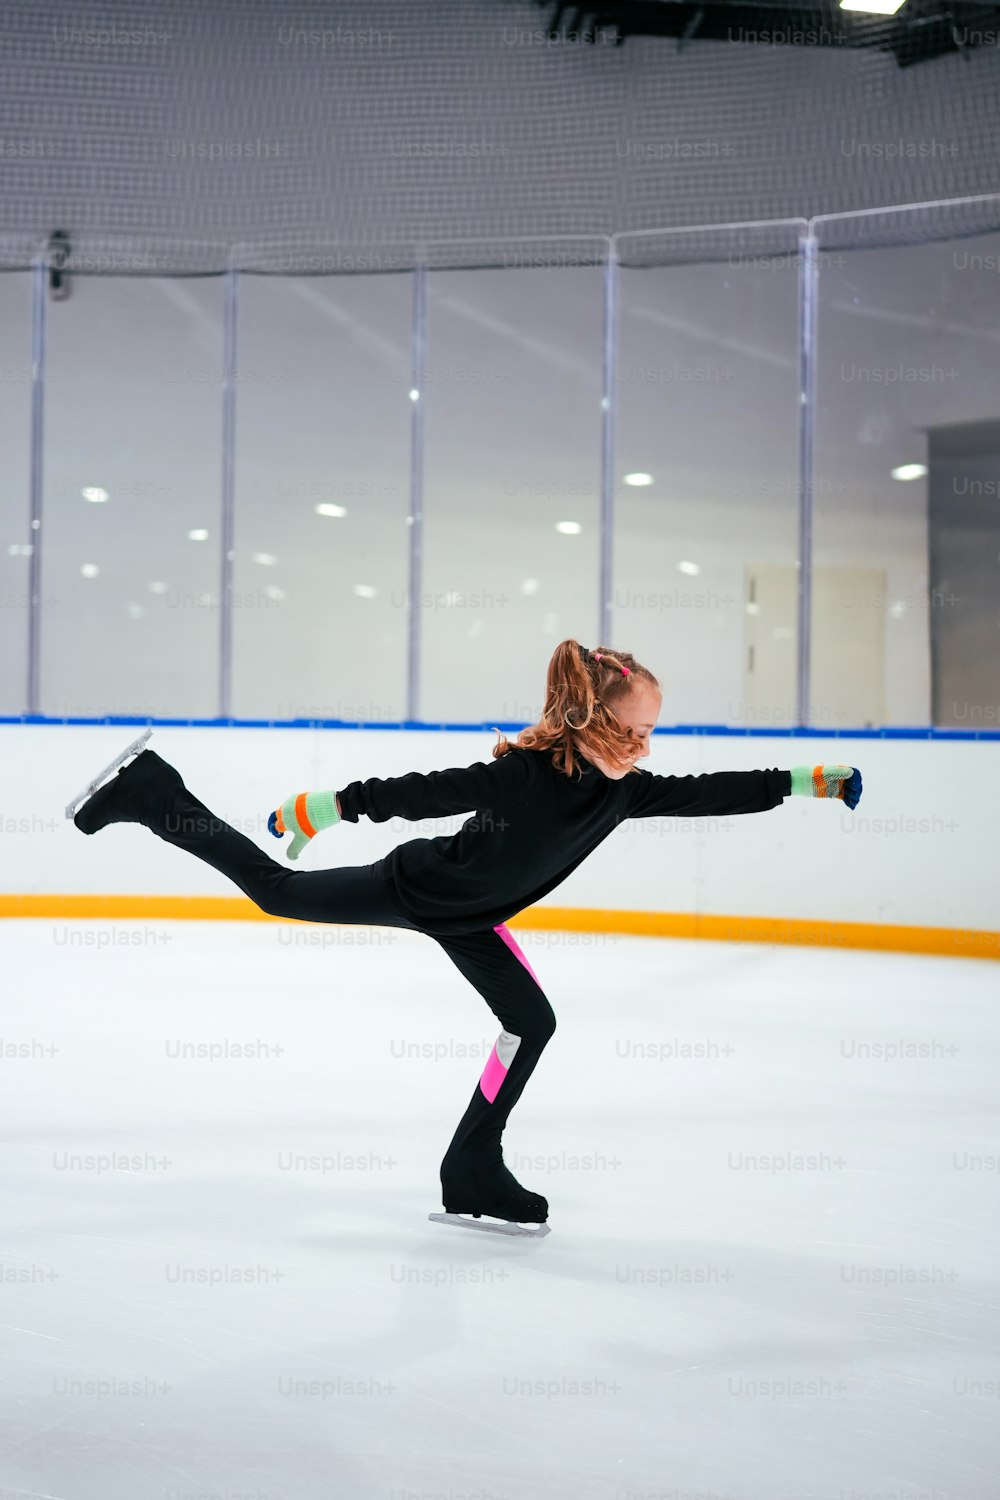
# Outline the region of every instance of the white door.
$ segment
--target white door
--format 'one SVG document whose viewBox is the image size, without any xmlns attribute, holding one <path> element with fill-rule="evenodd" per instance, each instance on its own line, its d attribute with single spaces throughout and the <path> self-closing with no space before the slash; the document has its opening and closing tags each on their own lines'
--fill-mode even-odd
<svg viewBox="0 0 1000 1500">
<path fill-rule="evenodd" d="M 820 728 L 880 728 L 884 714 L 884 625 L 887 603 L 884 570 L 820 567 L 813 570 L 812 596 L 811 689 L 809 725 Z M 745 634 L 743 716 L 732 720 L 750 727 L 787 727 L 796 723 L 797 569 L 791 565 L 748 564 L 745 571 Z"/>
</svg>

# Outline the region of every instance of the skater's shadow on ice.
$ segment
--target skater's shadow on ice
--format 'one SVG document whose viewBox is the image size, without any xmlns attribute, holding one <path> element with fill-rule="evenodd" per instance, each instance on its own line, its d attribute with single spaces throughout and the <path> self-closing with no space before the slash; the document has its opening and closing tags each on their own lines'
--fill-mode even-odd
<svg viewBox="0 0 1000 1500">
<path fill-rule="evenodd" d="M 494 1306 L 502 1300 L 509 1275 L 535 1266 L 546 1242 L 506 1237 L 449 1226 L 427 1224 L 428 1205 L 424 1193 L 397 1193 L 391 1211 L 381 1213 L 381 1228 L 358 1228 L 346 1212 L 339 1226 L 296 1235 L 296 1243 L 337 1257 L 363 1258 L 369 1283 L 386 1287 L 385 1306 L 393 1321 L 379 1333 L 336 1346 L 338 1358 L 398 1363 L 401 1350 L 414 1350 L 412 1364 L 419 1364 L 439 1352 L 451 1352 L 480 1328 L 483 1300 Z"/>
<path fill-rule="evenodd" d="M 748 1318 L 791 1320 L 820 1334 L 824 1323 L 829 1327 L 829 1343 L 801 1346 L 803 1355 L 821 1351 L 824 1358 L 842 1348 L 846 1356 L 867 1351 L 883 1357 L 888 1339 L 900 1353 L 910 1347 L 916 1356 L 925 1353 L 930 1331 L 951 1343 L 957 1340 L 968 1354 L 995 1350 L 1000 1334 L 1000 1312 L 996 1311 L 995 1283 L 981 1278 L 975 1281 L 964 1275 L 954 1285 L 940 1284 L 933 1301 L 905 1285 L 889 1286 L 852 1281 L 851 1248 L 846 1243 L 841 1252 L 796 1254 L 729 1242 L 673 1240 L 666 1243 L 590 1237 L 584 1247 L 552 1242 L 533 1264 L 539 1275 L 562 1282 L 578 1282 L 618 1299 L 634 1299 L 653 1320 L 676 1311 L 718 1325 L 723 1332 L 732 1325 L 736 1309 L 744 1326 Z M 682 1353 L 675 1346 L 668 1355 L 672 1365 Z M 731 1363 L 731 1355 L 719 1355 L 720 1364 Z"/>
</svg>

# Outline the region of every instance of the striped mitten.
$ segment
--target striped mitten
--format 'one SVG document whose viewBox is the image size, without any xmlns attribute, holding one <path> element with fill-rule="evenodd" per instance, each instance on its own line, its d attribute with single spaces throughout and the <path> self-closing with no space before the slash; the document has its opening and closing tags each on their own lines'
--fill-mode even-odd
<svg viewBox="0 0 1000 1500">
<path fill-rule="evenodd" d="M 852 810 L 858 805 L 862 792 L 862 779 L 859 769 L 843 765 L 818 765 L 814 767 L 802 766 L 791 769 L 791 794 L 827 798 L 840 798 Z"/>
<path fill-rule="evenodd" d="M 337 806 L 336 792 L 330 791 L 297 794 L 289 798 L 268 818 L 268 829 L 277 838 L 290 831 L 293 836 L 287 852 L 289 860 L 296 860 L 304 847 L 318 832 L 341 821 Z"/>
</svg>

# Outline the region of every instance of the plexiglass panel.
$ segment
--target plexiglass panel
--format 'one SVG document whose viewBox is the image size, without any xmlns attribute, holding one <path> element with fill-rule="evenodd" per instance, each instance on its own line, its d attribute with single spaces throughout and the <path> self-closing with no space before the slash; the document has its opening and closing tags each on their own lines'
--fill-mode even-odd
<svg viewBox="0 0 1000 1500">
<path fill-rule="evenodd" d="M 30 440 L 32 356 L 31 273 L 0 274 L 0 479 L 0 667 L 0 715 L 23 714 L 28 706 L 27 663 L 30 584 L 30 552 L 33 542 L 30 524 Z"/>
<path fill-rule="evenodd" d="M 602 317 L 602 270 L 557 264 L 529 269 L 431 273 L 428 277 L 428 346 L 426 383 L 425 563 L 421 605 L 423 644 L 422 716 L 429 721 L 532 721 L 542 709 L 546 666 L 557 641 L 570 636 L 594 646 L 598 619 Z"/>
<path fill-rule="evenodd" d="M 835 250 L 821 255 L 817 377 L 815 571 L 820 588 L 813 616 L 813 722 L 824 722 L 815 705 L 838 679 L 854 677 L 870 706 L 863 723 L 925 726 L 933 715 L 939 725 L 995 727 L 1000 701 L 1000 506 L 1000 370 L 996 358 L 1000 309 L 1000 235 L 873 250 Z"/>
<path fill-rule="evenodd" d="M 44 601 L 41 666 L 42 710 L 50 715 L 212 716 L 218 703 L 223 284 L 221 278 L 176 279 L 73 277 L 69 299 L 48 304 L 42 567 Z"/>
<path fill-rule="evenodd" d="M 664 693 L 662 722 L 767 726 L 795 723 L 795 610 L 778 601 L 794 600 L 798 525 L 798 256 L 759 255 L 735 248 L 712 264 L 621 269 L 616 393 L 618 406 L 613 595 L 615 642 L 632 651 L 660 678 Z"/>
<path fill-rule="evenodd" d="M 240 282 L 234 596 L 234 713 L 243 717 L 333 719 L 378 723 L 405 717 L 410 426 L 411 275 L 378 277 L 279 278 L 244 276 Z"/>
<path fill-rule="evenodd" d="M 396 722 L 407 713 L 412 415 L 424 423 L 423 574 L 415 609 L 422 644 L 418 716 L 427 722 L 529 722 L 539 713 L 550 650 L 565 635 L 596 645 L 599 621 L 602 382 L 605 269 L 537 256 L 529 268 L 427 273 L 426 368 L 421 391 L 412 391 L 413 276 L 241 277 L 237 345 L 231 709 L 238 717 Z M 30 547 L 41 543 L 41 711 L 58 716 L 212 717 L 219 710 L 224 279 L 73 278 L 69 300 L 48 303 L 42 533 L 30 533 L 31 277 L 0 277 L 2 489 L 0 713 L 26 710 Z M 822 244 L 819 248 L 809 722 L 822 728 L 928 724 L 994 728 L 1000 719 L 999 376 L 994 358 L 1000 236 L 974 236 L 867 251 Z M 790 253 L 754 254 L 751 228 L 729 228 L 722 253 L 704 230 L 687 265 L 675 237 L 620 236 L 613 406 L 615 421 L 612 644 L 637 653 L 664 681 L 664 722 L 786 727 L 795 723 L 800 472 L 799 228 L 787 226 Z"/>
</svg>

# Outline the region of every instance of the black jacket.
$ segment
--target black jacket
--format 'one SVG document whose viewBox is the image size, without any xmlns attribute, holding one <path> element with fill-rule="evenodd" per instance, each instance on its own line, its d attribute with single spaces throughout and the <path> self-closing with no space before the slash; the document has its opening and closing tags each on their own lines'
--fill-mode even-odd
<svg viewBox="0 0 1000 1500">
<path fill-rule="evenodd" d="M 665 777 L 636 768 L 619 780 L 609 778 L 589 761 L 581 760 L 582 775 L 567 776 L 553 765 L 550 752 L 515 748 L 500 758 L 462 768 L 351 783 L 338 793 L 343 821 L 356 822 L 362 813 L 373 821 L 431 819 L 472 810 L 472 815 L 454 835 L 410 840 L 392 850 L 385 863 L 388 893 L 400 913 L 429 934 L 451 935 L 494 928 L 541 899 L 564 880 L 623 820 L 636 817 L 729 815 L 764 811 L 778 806 L 790 792 L 790 772 L 775 769 Z"/>
</svg>

